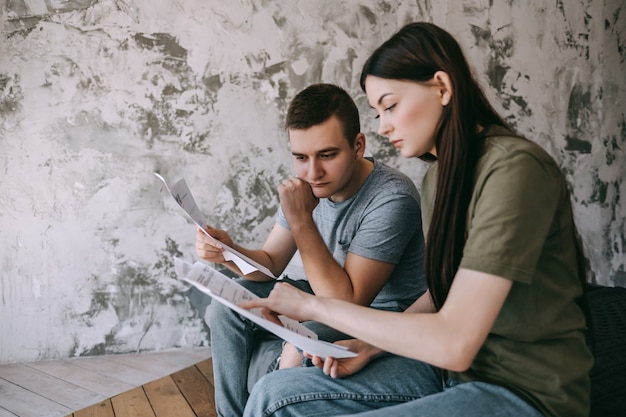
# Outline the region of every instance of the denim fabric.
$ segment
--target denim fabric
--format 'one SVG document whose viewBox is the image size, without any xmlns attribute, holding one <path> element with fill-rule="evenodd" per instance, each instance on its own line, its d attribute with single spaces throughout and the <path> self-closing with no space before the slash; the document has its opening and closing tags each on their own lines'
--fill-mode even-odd
<svg viewBox="0 0 626 417">
<path fill-rule="evenodd" d="M 261 340 L 266 341 L 274 339 L 276 344 L 280 347 L 281 341 L 249 320 L 244 318 L 229 308 L 217 302 L 212 302 L 209 307 L 211 309 L 209 318 L 215 387 L 215 399 L 218 415 L 222 417 L 241 416 L 249 395 L 248 388 L 248 374 L 253 355 Z M 240 278 L 237 282 L 260 297 L 266 297 L 272 290 L 276 281 L 264 282 L 256 282 Z M 259 360 L 267 363 L 255 363 L 254 366 L 266 369 L 271 369 L 272 362 L 276 360 L 280 351 L 273 355 L 261 355 Z M 307 281 L 284 279 L 283 280 L 311 294 L 312 291 Z"/>
<path fill-rule="evenodd" d="M 327 376 L 317 367 L 284 369 L 266 375 L 259 380 L 252 391 L 244 412 L 244 417 L 289 416 L 327 416 L 356 413 L 399 404 L 441 391 L 443 387 L 443 377 L 441 371 L 436 368 L 421 362 L 393 355 L 385 355 L 373 361 L 362 371 L 343 379 L 334 379 Z"/>
<path fill-rule="evenodd" d="M 244 413 L 244 417 L 310 417 L 317 416 L 402 417 L 453 417 L 457 416 L 482 417 L 541 417 L 541 413 L 507 389 L 496 385 L 480 382 L 458 383 L 454 381 L 444 382 L 443 373 L 436 368 L 421 362 L 393 355 L 385 355 L 371 363 L 362 371 L 343 379 L 332 379 L 316 368 L 296 368 L 276 371 L 263 377 L 256 385 L 252 392 Z"/>
</svg>

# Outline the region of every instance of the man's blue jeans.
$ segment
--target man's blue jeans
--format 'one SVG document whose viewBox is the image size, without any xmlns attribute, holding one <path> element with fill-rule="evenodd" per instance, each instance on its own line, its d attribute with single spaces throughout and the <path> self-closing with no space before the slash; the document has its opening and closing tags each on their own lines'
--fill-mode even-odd
<svg viewBox="0 0 626 417">
<path fill-rule="evenodd" d="M 242 416 L 249 394 L 249 390 L 259 378 L 273 368 L 282 350 L 282 340 L 218 302 L 211 302 L 209 322 L 215 386 L 215 398 L 218 415 L 222 417 Z M 305 325 L 318 334 L 321 340 L 332 341 L 348 338 L 348 336 L 326 326 L 313 322 L 306 322 Z M 239 278 L 237 282 L 260 297 L 267 297 L 277 281 L 257 282 Z M 282 281 L 287 282 L 308 293 L 313 293 L 308 281 L 283 278 Z"/>
<path fill-rule="evenodd" d="M 459 383 L 446 379 L 440 370 L 424 363 L 394 355 L 385 355 L 373 361 L 358 373 L 342 379 L 332 379 L 316 367 L 284 369 L 268 374 L 259 380 L 252 391 L 243 417 L 280 417 L 347 416 L 356 415 L 363 417 L 448 417 L 462 416 L 477 417 L 492 416 L 513 417 L 541 417 L 541 412 L 505 388 L 481 382 Z"/>
</svg>

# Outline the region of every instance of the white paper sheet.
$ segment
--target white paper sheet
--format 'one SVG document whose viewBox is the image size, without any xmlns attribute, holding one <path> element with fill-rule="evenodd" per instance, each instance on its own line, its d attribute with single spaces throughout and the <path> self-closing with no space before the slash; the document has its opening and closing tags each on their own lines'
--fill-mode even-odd
<svg viewBox="0 0 626 417">
<path fill-rule="evenodd" d="M 162 181 L 168 192 L 192 221 L 197 226 L 215 243 L 219 243 L 224 249 L 224 258 L 229 261 L 233 261 L 245 276 L 246 275 L 257 270 L 272 278 L 277 279 L 269 269 L 260 264 L 230 247 L 216 240 L 205 231 L 206 223 L 184 178 L 179 180 L 171 188 L 165 179 L 158 173 L 153 174 Z"/>
<path fill-rule="evenodd" d="M 329 357 L 340 358 L 355 357 L 357 354 L 348 350 L 343 346 L 338 345 L 319 340 L 316 334 L 297 321 L 284 316 L 278 316 L 283 326 L 278 325 L 264 318 L 259 309 L 246 310 L 237 305 L 241 303 L 258 297 L 254 294 L 233 280 L 206 264 L 198 262 L 192 265 L 179 258 L 174 258 L 175 270 L 181 279 L 193 285 L 201 291 L 209 295 L 215 300 L 223 304 L 284 340 L 288 341 L 304 351 L 323 358 Z"/>
</svg>

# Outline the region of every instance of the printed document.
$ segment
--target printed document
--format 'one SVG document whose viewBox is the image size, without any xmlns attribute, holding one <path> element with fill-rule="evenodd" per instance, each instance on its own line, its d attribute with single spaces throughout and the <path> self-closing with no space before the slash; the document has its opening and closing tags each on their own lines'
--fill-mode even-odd
<svg viewBox="0 0 626 417">
<path fill-rule="evenodd" d="M 205 230 L 206 224 L 202 215 L 188 186 L 183 178 L 170 187 L 165 179 L 158 173 L 153 174 L 162 181 L 169 193 L 188 216 L 212 241 L 221 245 L 224 249 L 224 258 L 228 261 L 233 261 L 245 276 L 246 275 L 257 270 L 272 278 L 277 279 L 269 269 L 249 258 L 232 248 L 218 241 L 214 238 Z"/>
<path fill-rule="evenodd" d="M 304 351 L 322 358 L 330 357 L 343 358 L 358 356 L 353 352 L 349 351 L 346 347 L 319 340 L 316 334 L 296 320 L 283 316 L 278 316 L 282 326 L 264 318 L 261 313 L 261 309 L 246 310 L 237 305 L 259 297 L 230 278 L 205 263 L 199 262 L 191 264 L 175 256 L 174 261 L 176 274 L 183 280 L 193 285 L 201 291 L 209 295 L 215 300 L 223 304 L 284 340 L 293 344 Z"/>
</svg>

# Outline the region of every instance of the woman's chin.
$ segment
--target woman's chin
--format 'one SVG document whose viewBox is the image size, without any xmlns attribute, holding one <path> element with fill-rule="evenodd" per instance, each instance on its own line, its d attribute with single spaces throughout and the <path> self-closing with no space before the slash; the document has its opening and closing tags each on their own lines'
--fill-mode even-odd
<svg viewBox="0 0 626 417">
<path fill-rule="evenodd" d="M 401 156 L 405 157 L 406 158 L 413 158 L 420 155 L 413 151 L 415 150 L 411 150 L 407 148 L 401 148 L 400 151 Z"/>
</svg>

